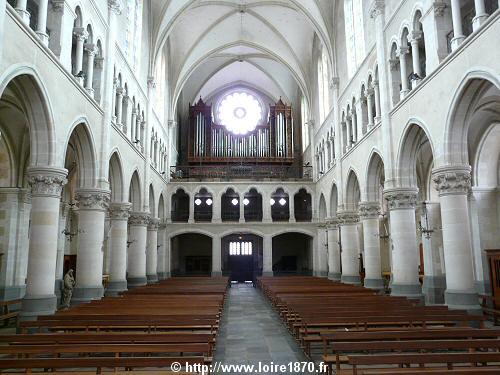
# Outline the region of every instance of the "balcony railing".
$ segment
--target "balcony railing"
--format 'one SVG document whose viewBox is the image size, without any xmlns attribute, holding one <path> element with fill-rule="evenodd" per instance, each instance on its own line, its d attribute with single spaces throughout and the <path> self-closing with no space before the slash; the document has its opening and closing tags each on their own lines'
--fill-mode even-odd
<svg viewBox="0 0 500 375">
<path fill-rule="evenodd" d="M 305 180 L 312 180 L 312 166 L 302 166 L 302 167 L 278 165 L 232 165 L 192 166 L 172 166 L 170 169 L 170 176 L 172 180 L 191 179 L 218 179 L 222 180 L 239 179 L 255 179 L 253 180 L 265 179 L 294 180 L 298 179 Z"/>
</svg>

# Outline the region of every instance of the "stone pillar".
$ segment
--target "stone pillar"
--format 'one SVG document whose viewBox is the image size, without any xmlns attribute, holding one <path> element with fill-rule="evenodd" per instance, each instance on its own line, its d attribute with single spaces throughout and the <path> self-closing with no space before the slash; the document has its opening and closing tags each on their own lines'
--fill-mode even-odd
<svg viewBox="0 0 500 375">
<path fill-rule="evenodd" d="M 76 38 L 76 49 L 75 64 L 73 73 L 75 76 L 82 72 L 83 66 L 84 42 L 88 37 L 87 31 L 83 28 L 75 28 L 73 32 Z M 83 83 L 83 79 L 79 78 L 81 84 Z"/>
<path fill-rule="evenodd" d="M 171 274 L 171 239 L 168 235 L 166 229 L 165 232 L 165 279 L 170 278 Z"/>
<path fill-rule="evenodd" d="M 373 83 L 375 99 L 375 107 L 376 111 L 375 116 L 375 122 L 379 122 L 381 118 L 381 110 L 380 95 L 380 91 L 379 84 L 377 80 L 376 79 Z"/>
<path fill-rule="evenodd" d="M 245 222 L 244 213 L 244 209 L 243 198 L 241 197 L 238 198 L 239 210 L 239 221 L 240 223 L 244 223 Z"/>
<path fill-rule="evenodd" d="M 112 95 L 110 103 L 111 107 L 110 110 L 112 111 L 111 120 L 112 122 L 116 124 L 117 117 L 116 114 L 116 98 L 117 94 L 118 82 L 117 78 L 113 78 L 112 93 Z"/>
<path fill-rule="evenodd" d="M 473 31 L 477 31 L 479 28 L 484 22 L 488 17 L 488 15 L 486 11 L 484 0 L 474 0 L 475 8 L 475 16 L 473 20 Z"/>
<path fill-rule="evenodd" d="M 454 36 L 451 41 L 451 45 L 452 51 L 455 51 L 462 42 L 464 41 L 465 37 L 463 33 L 462 17 L 461 12 L 461 0 L 451 0 L 453 31 Z"/>
<path fill-rule="evenodd" d="M 61 202 L 60 207 L 60 211 L 58 231 L 57 256 L 56 260 L 55 289 L 55 293 L 58 299 L 58 306 L 60 301 L 63 284 L 64 260 L 64 256 L 66 245 L 67 238 L 65 234 L 66 232 L 67 219 L 70 207 L 68 203 Z"/>
<path fill-rule="evenodd" d="M 123 101 L 123 93 L 124 91 L 122 87 L 118 87 L 116 90 L 116 122 L 117 126 L 121 127 L 122 125 L 122 121 Z"/>
<path fill-rule="evenodd" d="M 480 309 L 474 283 L 471 233 L 467 197 L 471 188 L 470 166 L 452 166 L 433 169 L 433 179 L 440 196 L 444 254 L 446 269 L 446 281 L 445 302 L 450 308 L 457 309 L 476 310 Z"/>
<path fill-rule="evenodd" d="M 382 277 L 380 245 L 380 228 L 379 224 L 380 206 L 379 202 L 361 202 L 359 208 L 359 213 L 362 224 L 364 245 L 364 261 L 365 275 L 364 286 L 368 288 L 380 290 L 384 289 Z"/>
<path fill-rule="evenodd" d="M 215 235 L 212 240 L 212 276 L 222 276 L 221 253 L 221 237 L 217 235 Z"/>
<path fill-rule="evenodd" d="M 407 55 L 409 51 L 408 47 L 400 47 L 397 52 L 398 54 L 400 66 L 400 71 L 402 88 L 400 94 L 401 101 L 403 99 L 404 99 L 410 90 L 408 84 L 408 75 L 406 63 Z"/>
<path fill-rule="evenodd" d="M 336 218 L 328 220 L 327 224 L 328 258 L 328 278 L 335 281 L 340 281 L 341 277 L 340 257 L 339 236 L 339 221 Z"/>
<path fill-rule="evenodd" d="M 146 269 L 147 283 L 150 284 L 157 283 L 158 281 L 157 269 L 158 263 L 158 233 L 159 219 L 155 218 L 151 218 L 148 225 L 147 232 L 147 240 L 146 263 Z"/>
<path fill-rule="evenodd" d="M 293 195 L 289 195 L 289 222 L 294 223 L 296 222 L 295 211 L 294 199 L 294 195 L 292 194 Z M 325 173 L 328 168 L 327 166 L 325 169 Z"/>
<path fill-rule="evenodd" d="M 27 10 L 27 0 L 17 0 L 16 7 L 16 11 L 22 19 L 25 24 L 29 26 L 30 20 L 30 14 Z"/>
<path fill-rule="evenodd" d="M 221 215 L 221 210 L 222 206 L 221 201 L 221 196 L 215 196 L 217 197 L 212 197 L 212 223 L 220 223 L 222 222 Z"/>
<path fill-rule="evenodd" d="M 412 52 L 412 58 L 413 72 L 423 79 L 423 74 L 421 68 L 420 61 L 420 57 L 419 42 L 422 37 L 422 31 L 413 31 L 410 40 Z M 412 80 L 412 88 L 415 88 L 418 84 L 420 80 Z"/>
<path fill-rule="evenodd" d="M 72 5 L 66 0 L 50 0 L 51 9 L 48 13 L 47 23 L 51 31 L 50 39 L 48 44 L 49 48 L 59 59 L 61 63 L 67 71 L 71 72 L 72 67 L 71 64 L 72 38 L 68 37 L 72 32 L 76 15 L 72 9 Z"/>
<path fill-rule="evenodd" d="M 327 231 L 325 223 L 318 225 L 316 249 L 317 255 L 317 260 L 316 267 L 314 274 L 319 277 L 328 277 L 328 264 L 327 241 Z"/>
<path fill-rule="evenodd" d="M 356 284 L 360 284 L 359 261 L 359 249 L 357 229 L 357 225 L 359 218 L 357 212 L 344 210 L 338 212 L 338 217 L 340 225 L 341 239 L 341 257 L 342 271 L 341 280 L 343 283 Z"/>
<path fill-rule="evenodd" d="M 44 46 L 48 46 L 49 38 L 46 32 L 47 26 L 47 18 L 48 4 L 48 0 L 39 0 L 38 6 L 37 28 L 36 33 Z"/>
<path fill-rule="evenodd" d="M 95 91 L 93 87 L 94 65 L 95 55 L 97 51 L 96 45 L 94 44 L 90 44 L 86 43 L 84 47 L 87 54 L 87 62 L 86 83 L 85 88 L 91 97 L 94 97 L 94 93 Z"/>
<path fill-rule="evenodd" d="M 374 88 L 368 88 L 367 93 L 367 103 L 368 123 L 368 129 L 371 129 L 374 125 L 373 103 Z"/>
<path fill-rule="evenodd" d="M 136 130 L 136 126 L 133 125 L 136 124 L 137 120 L 137 110 L 134 106 L 132 109 L 131 124 L 133 124 L 130 128 L 130 139 L 134 142 L 138 141 L 137 136 L 135 132 Z"/>
<path fill-rule="evenodd" d="M 352 132 L 351 125 L 351 119 L 350 114 L 347 114 L 346 119 L 347 138 L 346 151 L 350 150 L 352 146 L 352 140 L 353 140 L 351 132 Z"/>
<path fill-rule="evenodd" d="M 272 221 L 271 209 L 272 207 L 270 203 L 270 197 L 268 194 L 267 196 L 263 194 L 263 204 L 262 202 L 263 208 L 263 223 L 271 223 Z"/>
<path fill-rule="evenodd" d="M 166 225 L 164 220 L 162 220 L 159 225 L 158 230 L 158 240 L 157 238 L 158 246 L 158 261 L 157 272 L 159 281 L 167 279 L 166 272 Z"/>
<path fill-rule="evenodd" d="M 127 284 L 129 288 L 145 285 L 147 284 L 146 269 L 146 254 L 147 232 L 147 228 L 149 221 L 149 213 L 145 212 L 132 212 L 129 219 L 129 242 L 127 268 Z"/>
<path fill-rule="evenodd" d="M 57 299 L 54 293 L 57 247 L 60 200 L 62 188 L 66 181 L 67 170 L 51 167 L 32 167 L 27 170 L 29 184 L 31 188 L 32 199 L 31 204 L 31 222 L 26 292 L 22 305 L 21 318 L 26 319 L 32 319 L 38 315 L 49 315 L 54 313 L 56 309 Z"/>
<path fill-rule="evenodd" d="M 426 304 L 444 304 L 444 294 L 446 287 L 446 281 L 442 269 L 440 253 L 440 248 L 442 248 L 442 235 L 441 224 L 440 203 L 424 202 L 421 204 L 420 215 L 421 226 L 423 230 L 421 236 L 423 249 L 424 265 L 424 276 L 422 288 Z"/>
<path fill-rule="evenodd" d="M 264 235 L 263 244 L 263 276 L 273 276 L 273 271 L 272 266 L 273 268 L 272 253 L 272 236 L 270 235 Z"/>
<path fill-rule="evenodd" d="M 116 295 L 120 292 L 127 290 L 127 281 L 126 277 L 127 261 L 127 243 L 128 221 L 131 204 L 127 202 L 121 203 L 112 203 L 110 206 L 110 216 L 111 224 L 109 245 L 111 250 L 110 277 L 108 287 L 106 291 L 106 295 Z"/>
<path fill-rule="evenodd" d="M 394 188 L 392 189 L 386 189 L 384 193 L 387 200 L 390 214 L 390 234 L 392 242 L 392 282 L 391 287 L 392 291 L 392 295 L 416 298 L 421 298 L 421 287 L 419 281 L 419 274 L 418 269 L 419 259 L 419 255 L 417 247 L 416 230 L 415 211 L 417 195 L 417 189 L 407 188 Z"/>
<path fill-rule="evenodd" d="M 102 298 L 104 290 L 102 283 L 103 253 L 104 229 L 104 223 L 107 210 L 109 206 L 110 192 L 106 190 L 94 189 L 81 189 L 77 191 L 76 198 L 78 202 L 79 226 L 76 277 L 76 285 L 71 303 L 76 304 Z"/>
</svg>

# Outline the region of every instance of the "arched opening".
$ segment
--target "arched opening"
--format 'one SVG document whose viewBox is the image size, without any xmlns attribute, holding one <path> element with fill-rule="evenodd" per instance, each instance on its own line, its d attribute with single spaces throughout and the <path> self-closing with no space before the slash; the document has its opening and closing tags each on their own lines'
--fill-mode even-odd
<svg viewBox="0 0 500 375">
<path fill-rule="evenodd" d="M 194 198 L 194 218 L 195 222 L 211 222 L 212 218 L 213 204 L 213 199 L 212 194 L 208 192 L 206 188 L 201 188 Z"/>
<path fill-rule="evenodd" d="M 310 194 L 304 189 L 300 189 L 299 192 L 294 195 L 294 202 L 295 218 L 297 222 L 310 222 L 312 219 L 312 199 Z"/>
<path fill-rule="evenodd" d="M 251 188 L 244 196 L 243 202 L 244 206 L 244 214 L 246 222 L 261 222 L 263 217 L 262 202 L 262 196 L 255 188 Z"/>
<path fill-rule="evenodd" d="M 240 217 L 240 202 L 239 195 L 232 188 L 228 188 L 221 198 L 221 218 L 223 222 L 235 222 L 239 221 Z"/>
<path fill-rule="evenodd" d="M 338 206 L 338 190 L 336 185 L 335 182 L 332 186 L 331 190 L 330 199 L 330 215 L 331 217 L 335 217 L 337 216 Z"/>
<path fill-rule="evenodd" d="M 327 208 L 325 199 L 323 194 L 321 194 L 319 202 L 318 217 L 320 222 L 324 223 L 326 221 L 327 215 Z"/>
<path fill-rule="evenodd" d="M 412 87 L 412 81 L 410 80 L 413 70 L 413 53 L 410 42 L 411 38 L 408 28 L 405 27 L 401 36 L 399 52 L 400 64 L 404 65 L 400 66 L 401 72 L 402 87 L 401 90 L 401 98 L 403 98 Z"/>
<path fill-rule="evenodd" d="M 229 276 L 232 281 L 240 282 L 255 281 L 257 276 L 262 275 L 263 261 L 263 241 L 262 237 L 248 233 L 234 233 L 222 238 L 222 269 L 223 275 Z"/>
<path fill-rule="evenodd" d="M 155 198 L 154 189 L 152 184 L 150 184 L 149 189 L 149 207 L 150 213 L 152 218 L 156 218 L 156 203 Z"/>
<path fill-rule="evenodd" d="M 289 195 L 282 188 L 278 188 L 271 196 L 269 204 L 271 205 L 271 213 L 272 221 L 275 222 L 289 221 L 290 216 L 289 207 Z"/>
<path fill-rule="evenodd" d="M 163 222 L 165 218 L 165 205 L 164 201 L 163 192 L 160 196 L 159 200 L 158 207 L 157 215 L 159 219 Z"/>
<path fill-rule="evenodd" d="M 206 235 L 195 233 L 186 233 L 171 238 L 171 272 L 172 276 L 210 276 L 212 268 L 212 238 Z"/>
<path fill-rule="evenodd" d="M 183 189 L 179 188 L 172 196 L 171 201 L 171 217 L 173 222 L 188 222 L 189 218 L 189 196 Z"/>
<path fill-rule="evenodd" d="M 364 135 L 367 133 L 369 121 L 368 116 L 368 98 L 369 94 L 364 84 L 361 89 L 360 98 L 361 113 L 361 117 L 362 135 Z"/>
<path fill-rule="evenodd" d="M 272 260 L 274 276 L 287 275 L 312 275 L 312 257 L 313 237 L 301 233 L 291 232 L 275 236 L 272 240 Z"/>
<path fill-rule="evenodd" d="M 111 202 L 123 202 L 124 198 L 123 189 L 124 191 L 123 182 L 124 184 L 121 162 L 117 153 L 115 152 L 111 157 L 109 163 L 109 173 L 108 171 L 109 179 L 109 184 L 111 192 Z"/>
</svg>

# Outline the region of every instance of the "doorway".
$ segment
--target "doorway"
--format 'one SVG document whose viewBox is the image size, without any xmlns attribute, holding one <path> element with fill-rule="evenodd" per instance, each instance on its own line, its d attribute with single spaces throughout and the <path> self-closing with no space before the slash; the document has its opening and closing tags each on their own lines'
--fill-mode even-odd
<svg viewBox="0 0 500 375">
<path fill-rule="evenodd" d="M 222 238 L 223 264 L 223 274 L 230 277 L 231 281 L 239 283 L 250 282 L 255 282 L 256 277 L 262 274 L 262 238 L 258 236 L 250 234 L 234 234 Z"/>
</svg>

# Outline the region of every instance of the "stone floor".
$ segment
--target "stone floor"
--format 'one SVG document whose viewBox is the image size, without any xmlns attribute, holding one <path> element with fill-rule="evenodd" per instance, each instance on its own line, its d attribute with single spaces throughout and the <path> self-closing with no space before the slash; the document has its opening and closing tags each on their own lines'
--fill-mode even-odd
<svg viewBox="0 0 500 375">
<path fill-rule="evenodd" d="M 252 364 L 257 366 L 259 362 L 268 365 L 272 363 L 276 365 L 287 364 L 291 362 L 303 362 L 307 361 L 300 348 L 284 326 L 276 313 L 268 302 L 258 289 L 253 288 L 251 284 L 233 284 L 226 302 L 215 353 L 214 363 L 220 362 L 224 364 Z M 266 373 L 291 374 L 309 374 L 309 372 L 288 372 L 268 372 Z M 243 374 L 246 372 L 239 372 L 236 374 Z"/>
</svg>

